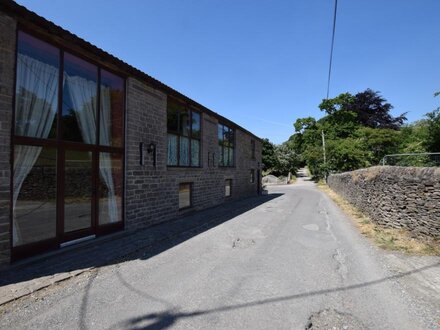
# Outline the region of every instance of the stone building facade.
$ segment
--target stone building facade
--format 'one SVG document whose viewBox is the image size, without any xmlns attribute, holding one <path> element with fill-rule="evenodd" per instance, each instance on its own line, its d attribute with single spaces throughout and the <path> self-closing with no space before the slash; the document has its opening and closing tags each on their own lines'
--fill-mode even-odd
<svg viewBox="0 0 440 330">
<path fill-rule="evenodd" d="M 258 195 L 260 190 L 261 140 L 245 129 L 149 76 L 12 1 L 2 1 L 0 8 L 0 266 L 21 258 L 118 230 L 131 230 L 148 226 L 234 199 Z M 170 132 L 170 101 L 179 103 L 182 113 L 178 119 L 180 135 Z M 47 96 L 51 90 L 41 91 L 42 81 L 53 86 L 51 100 Z M 43 133 L 32 128 L 35 123 L 46 127 Z M 83 98 L 84 91 L 93 92 L 88 101 Z M 41 118 L 43 114 L 53 122 L 45 123 Z M 92 125 L 87 136 L 84 126 Z M 179 156 L 178 165 L 169 165 Z M 28 78 L 34 74 L 37 78 Z"/>
</svg>

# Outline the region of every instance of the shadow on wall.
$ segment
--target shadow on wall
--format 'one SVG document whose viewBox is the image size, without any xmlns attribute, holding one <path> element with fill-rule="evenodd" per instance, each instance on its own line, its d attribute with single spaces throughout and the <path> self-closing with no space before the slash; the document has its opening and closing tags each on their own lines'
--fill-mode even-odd
<svg viewBox="0 0 440 330">
<path fill-rule="evenodd" d="M 212 228 L 230 220 L 248 211 L 283 195 L 278 193 L 268 195 L 252 197 L 228 202 L 214 207 L 189 214 L 183 217 L 149 227 L 116 234 L 121 237 L 109 236 L 106 240 L 103 236 L 103 241 L 90 242 L 86 245 L 73 247 L 72 249 L 55 253 L 39 256 L 34 260 L 14 265 L 0 273 L 0 286 L 21 282 L 41 277 L 82 269 L 120 263 L 124 261 L 137 259 L 144 260 L 148 259 Z"/>
</svg>

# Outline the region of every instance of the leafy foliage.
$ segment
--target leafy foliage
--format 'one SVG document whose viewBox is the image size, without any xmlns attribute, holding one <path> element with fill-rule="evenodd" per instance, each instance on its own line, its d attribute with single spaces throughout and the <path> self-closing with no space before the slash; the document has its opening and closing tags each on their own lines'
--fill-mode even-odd
<svg viewBox="0 0 440 330">
<path fill-rule="evenodd" d="M 329 115 L 333 115 L 337 113 L 352 112 L 355 116 L 355 120 L 359 125 L 374 128 L 380 128 L 399 129 L 406 119 L 405 114 L 403 114 L 397 117 L 393 117 L 390 112 L 394 107 L 382 97 L 379 92 L 368 89 L 353 96 L 349 93 L 344 93 L 332 99 L 324 100 L 322 102 L 319 106 L 320 109 L 325 111 Z"/>
<path fill-rule="evenodd" d="M 307 165 L 312 175 L 318 178 L 326 176 L 329 172 L 342 172 L 379 164 L 385 155 L 403 153 L 440 152 L 440 108 L 426 114 L 425 118 L 408 125 L 403 125 L 406 120 L 405 113 L 395 117 L 391 114 L 393 106 L 376 91 L 368 89 L 354 95 L 347 93 L 343 93 L 332 99 L 323 100 L 318 107 L 327 114 L 318 120 L 312 117 L 298 118 L 293 125 L 294 133 L 288 141 L 279 146 L 275 146 L 267 140 L 263 143 L 263 160 L 265 167 L 275 174 L 285 174 L 289 171 L 293 172 L 300 166 Z M 419 156 L 412 158 L 403 158 L 398 164 L 416 166 L 427 166 L 431 164 L 428 156 Z M 322 134 L 325 134 L 326 148 L 326 162 L 324 162 L 322 139 Z M 438 91 L 435 96 L 440 95 Z"/>
<path fill-rule="evenodd" d="M 274 175 L 287 175 L 289 172 L 295 174 L 300 164 L 300 159 L 297 153 L 294 151 L 289 142 L 286 142 L 280 145 L 275 145 L 267 139 L 263 139 L 263 148 L 262 152 L 263 166 L 263 170 L 265 171 L 266 175 L 270 173 Z"/>
</svg>

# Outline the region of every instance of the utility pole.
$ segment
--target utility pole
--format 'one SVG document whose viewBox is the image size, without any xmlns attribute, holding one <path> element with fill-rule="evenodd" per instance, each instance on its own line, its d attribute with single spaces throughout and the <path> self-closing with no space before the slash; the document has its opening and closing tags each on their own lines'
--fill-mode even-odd
<svg viewBox="0 0 440 330">
<path fill-rule="evenodd" d="M 326 158 L 326 152 L 325 139 L 325 135 L 323 130 L 321 131 L 322 135 L 322 142 L 323 152 L 324 170 L 324 179 L 326 183 L 327 181 L 327 175 Z"/>
</svg>

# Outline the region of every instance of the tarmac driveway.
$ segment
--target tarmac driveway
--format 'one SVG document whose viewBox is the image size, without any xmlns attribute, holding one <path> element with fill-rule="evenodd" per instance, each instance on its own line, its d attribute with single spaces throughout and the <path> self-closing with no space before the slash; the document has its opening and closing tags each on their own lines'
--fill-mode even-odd
<svg viewBox="0 0 440 330">
<path fill-rule="evenodd" d="M 0 317 L 0 328 L 9 329 L 168 329 L 303 329 L 307 327 L 314 329 L 440 329 L 440 303 L 437 295 L 435 277 L 440 275 L 439 258 L 426 258 L 407 269 L 395 265 L 390 258 L 401 258 L 377 249 L 359 234 L 352 224 L 330 200 L 309 181 L 301 179 L 294 185 L 269 187 L 273 198 L 197 235 L 193 236 L 150 257 L 144 258 L 146 251 L 140 251 L 126 261 L 98 268 L 9 305 Z M 428 276 L 434 280 L 425 295 L 416 290 L 408 290 L 406 285 L 416 278 Z"/>
</svg>

